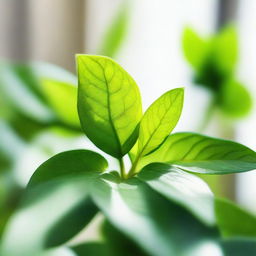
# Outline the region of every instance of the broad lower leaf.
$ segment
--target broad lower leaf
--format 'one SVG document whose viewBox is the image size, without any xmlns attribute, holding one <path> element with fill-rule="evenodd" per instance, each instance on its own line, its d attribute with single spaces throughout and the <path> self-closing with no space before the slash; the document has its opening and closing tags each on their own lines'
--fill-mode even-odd
<svg viewBox="0 0 256 256">
<path fill-rule="evenodd" d="M 137 85 L 128 73 L 114 61 L 106 57 L 85 55 L 78 55 L 77 59 L 79 83 L 78 96 L 78 108 L 80 121 L 83 129 L 90 140 L 98 147 L 107 153 L 115 157 L 120 158 L 128 152 L 134 144 L 137 138 L 137 128 L 142 114 L 140 94 Z"/>
<path fill-rule="evenodd" d="M 190 28 L 186 28 L 183 32 L 182 45 L 183 43 L 183 51 L 185 56 L 188 61 L 196 70 L 200 69 L 202 65 L 207 57 L 208 56 L 209 46 L 208 42 L 199 36 L 194 30 Z"/>
<path fill-rule="evenodd" d="M 104 179 L 95 181 L 92 194 L 94 201 L 103 212 L 109 221 L 117 228 L 143 249 L 148 255 L 158 256 L 183 255 L 184 252 L 189 252 L 190 248 L 202 242 L 202 239 L 210 239 L 216 235 L 216 230 L 207 228 L 182 207 L 179 206 L 166 199 L 154 191 L 144 183 L 134 178 L 122 183 L 118 183 L 111 181 L 105 175 Z"/>
<path fill-rule="evenodd" d="M 106 163 L 97 153 L 81 150 L 62 153 L 50 159 L 38 168 L 31 180 L 20 207 L 10 220 L 4 235 L 2 250 L 0 255 L 17 256 L 32 256 L 37 255 L 42 251 L 49 247 L 54 247 L 67 241 L 75 235 L 89 223 L 96 213 L 97 209 L 90 198 L 90 187 L 93 180 L 99 176 L 99 172 L 106 166 Z M 12 245 L 15 240 L 15 246 Z"/>
<path fill-rule="evenodd" d="M 224 237 L 252 237 L 256 239 L 256 217 L 240 207 L 236 205 L 232 202 L 225 199 L 221 199 L 217 198 L 215 201 L 215 207 L 216 219 L 218 223 L 219 228 L 221 232 Z"/>
<path fill-rule="evenodd" d="M 138 174 L 138 178 L 144 181 L 153 189 L 160 193 L 167 198 L 178 203 L 186 208 L 190 211 L 197 217 L 205 223 L 212 226 L 215 222 L 214 209 L 214 200 L 213 195 L 206 183 L 201 179 L 191 174 L 185 172 L 177 168 L 171 166 L 167 164 L 159 163 L 154 163 L 144 167 L 142 171 Z"/>
<path fill-rule="evenodd" d="M 54 156 L 40 166 L 35 172 L 29 181 L 28 188 L 30 188 L 47 181 L 53 180 L 57 178 L 62 178 L 66 176 L 70 177 L 71 176 L 82 175 L 80 174 L 91 172 L 102 172 L 107 168 L 108 164 L 106 160 L 99 154 L 95 152 L 88 150 L 71 150 L 73 151 L 68 151 L 60 153 Z"/>
<path fill-rule="evenodd" d="M 236 31 L 234 27 L 232 26 L 228 26 L 221 30 L 221 32 L 213 39 L 214 41 L 214 58 L 218 67 L 218 68 L 223 74 L 228 75 L 233 73 L 237 61 L 238 55 L 238 40 Z"/>
<path fill-rule="evenodd" d="M 48 79 L 44 79 L 41 83 L 42 83 L 42 87 L 43 93 L 47 100 L 49 104 L 55 112 L 56 114 L 62 122 L 66 123 L 72 126 L 78 127 L 81 125 L 80 124 L 77 112 L 77 88 L 72 84 L 55 80 Z"/>
<path fill-rule="evenodd" d="M 151 154 L 142 158 L 139 164 L 139 169 L 149 163 L 156 162 L 167 162 L 186 171 L 205 174 L 224 174 L 242 172 L 248 171 L 256 169 L 256 152 L 255 152 L 247 147 L 238 143 L 226 140 L 206 136 L 194 133 L 184 132 L 186 133 L 178 133 L 170 135 L 161 147 Z"/>
<path fill-rule="evenodd" d="M 99 51 L 100 54 L 105 56 L 112 57 L 116 56 L 122 45 L 124 41 L 128 31 L 129 12 L 129 8 L 127 4 L 127 2 L 125 2 L 121 7 L 113 21 L 110 26 L 107 30 L 102 41 L 102 44 Z"/>
<path fill-rule="evenodd" d="M 252 99 L 249 93 L 245 87 L 240 83 L 236 81 L 231 79 L 224 83 L 221 88 L 220 95 L 220 99 L 219 106 L 224 113 L 232 118 L 240 118 L 245 116 L 248 114 L 252 107 Z"/>
<path fill-rule="evenodd" d="M 142 156 L 148 154 L 158 147 L 162 143 L 175 127 L 180 117 L 183 105 L 184 92 L 183 88 L 179 88 L 171 90 L 164 94 L 159 98 L 148 108 L 143 117 L 141 121 L 140 126 L 138 141 L 138 150 L 137 155 Z"/>
</svg>

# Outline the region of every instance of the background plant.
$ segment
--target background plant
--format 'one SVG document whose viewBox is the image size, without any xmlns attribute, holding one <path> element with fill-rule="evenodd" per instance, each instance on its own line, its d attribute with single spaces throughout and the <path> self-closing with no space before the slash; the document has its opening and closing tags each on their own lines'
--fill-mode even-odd
<svg viewBox="0 0 256 256">
<path fill-rule="evenodd" d="M 78 111 L 81 125 L 88 138 L 102 150 L 117 159 L 120 164 L 120 170 L 107 170 L 108 163 L 100 154 L 87 150 L 74 150 L 61 153 L 51 158 L 39 167 L 30 180 L 21 206 L 8 225 L 2 246 L 2 254 L 10 256 L 14 255 L 27 256 L 39 254 L 46 255 L 59 255 L 60 250 L 72 250 L 78 255 L 119 255 L 123 253 L 141 255 L 205 255 L 202 249 L 202 245 L 209 243 L 225 255 L 253 255 L 255 251 L 255 232 L 256 218 L 231 202 L 214 197 L 206 184 L 194 174 L 222 174 L 253 170 L 256 166 L 256 152 L 240 144 L 193 133 L 178 133 L 170 134 L 179 120 L 183 103 L 183 88 L 171 90 L 164 94 L 151 105 L 142 116 L 140 95 L 137 85 L 130 75 L 115 62 L 109 58 L 97 56 L 77 55 L 79 84 L 78 91 Z M 106 219 L 102 228 L 103 238 L 99 241 L 74 245 L 68 241 L 91 222 L 93 218 L 100 210 Z M 129 152 L 132 162 L 129 171 L 125 170 L 123 158 Z M 50 252 L 46 250 L 55 247 Z"/>
<path fill-rule="evenodd" d="M 238 49 L 238 41 L 236 29 L 230 25 L 221 29 L 219 33 L 204 39 L 191 28 L 186 28 L 183 33 L 183 47 L 184 55 L 192 67 L 193 69 L 194 83 L 199 86 L 203 87 L 209 91 L 211 95 L 211 101 L 205 114 L 205 118 L 200 129 L 203 130 L 207 125 L 215 110 L 219 110 L 226 118 L 237 119 L 244 117 L 248 114 L 252 106 L 252 99 L 246 88 L 238 79 L 236 73 L 236 68 L 239 54 Z"/>
</svg>

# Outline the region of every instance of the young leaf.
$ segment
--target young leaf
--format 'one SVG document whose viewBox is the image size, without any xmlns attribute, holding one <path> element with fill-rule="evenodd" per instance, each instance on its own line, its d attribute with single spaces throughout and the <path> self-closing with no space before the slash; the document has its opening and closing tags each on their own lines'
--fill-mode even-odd
<svg viewBox="0 0 256 256">
<path fill-rule="evenodd" d="M 166 199 L 154 191 L 144 183 L 134 178 L 120 184 L 106 180 L 96 180 L 93 186 L 92 196 L 95 202 L 110 222 L 123 233 L 143 249 L 150 255 L 159 255 L 163 256 L 178 255 L 184 255 L 191 247 L 201 243 L 203 238 L 203 240 L 215 237 L 217 233 L 215 229 L 207 228 L 187 211 L 183 208 Z"/>
<path fill-rule="evenodd" d="M 253 215 L 226 199 L 221 199 L 217 198 L 215 201 L 215 209 L 216 219 L 218 223 L 218 226 L 221 232 L 224 237 L 252 237 L 256 238 L 256 216 Z"/>
<path fill-rule="evenodd" d="M 207 57 L 208 53 L 208 50 L 209 46 L 207 41 L 202 38 L 192 29 L 188 27 L 183 31 L 182 45 L 183 43 L 183 51 L 186 58 L 191 65 L 197 70 L 201 68 L 201 66 Z"/>
<path fill-rule="evenodd" d="M 159 98 L 148 108 L 143 117 L 141 121 L 140 126 L 138 141 L 138 150 L 137 155 L 142 156 L 148 154 L 158 147 L 162 143 L 175 127 L 180 117 L 183 105 L 184 92 L 184 88 L 179 88 L 171 90 L 164 94 Z"/>
<path fill-rule="evenodd" d="M 232 79 L 227 81 L 221 86 L 220 97 L 220 107 L 223 112 L 227 115 L 234 118 L 240 118 L 245 116 L 248 114 L 252 107 L 252 99 L 249 93 L 244 86 L 240 83 Z"/>
<path fill-rule="evenodd" d="M 186 171 L 205 174 L 224 174 L 249 171 L 255 169 L 256 169 L 256 152 L 238 143 L 234 142 L 210 137 L 194 133 L 184 132 L 186 133 L 178 133 L 170 135 L 161 147 L 151 154 L 142 158 L 138 165 L 140 168 L 152 162 L 166 162 L 178 167 Z"/>
<path fill-rule="evenodd" d="M 3 243 L 0 255 L 17 256 L 39 255 L 41 251 L 49 247 L 54 247 L 66 242 L 84 228 L 91 220 L 97 212 L 97 208 L 90 198 L 90 187 L 94 179 L 100 176 L 99 172 L 106 166 L 106 161 L 96 153 L 88 151 L 76 150 L 62 153 L 50 159 L 39 167 L 33 176 L 25 193 L 21 206 L 18 210 L 12 217 L 5 231 Z M 15 246 L 12 245 L 15 240 Z"/>
<path fill-rule="evenodd" d="M 167 198 L 183 206 L 193 213 L 197 217 L 208 225 L 212 225 L 215 223 L 214 208 L 214 202 L 213 195 L 206 183 L 201 179 L 191 174 L 185 172 L 179 169 L 163 163 L 152 163 L 143 168 L 143 170 L 138 174 L 138 178 L 144 181 L 153 189 L 160 193 Z"/>
<path fill-rule="evenodd" d="M 43 79 L 41 83 L 42 83 L 42 87 L 43 93 L 46 98 L 46 99 L 56 113 L 60 120 L 72 126 L 79 127 L 80 127 L 80 124 L 77 112 L 77 88 L 72 84 L 55 80 L 49 79 Z"/>
<path fill-rule="evenodd" d="M 139 91 L 135 82 L 127 72 L 115 62 L 109 58 L 99 56 L 77 55 L 79 85 L 78 94 L 78 109 L 81 125 L 89 139 L 99 148 L 114 157 L 119 158 L 126 154 L 134 144 L 137 138 L 137 129 L 142 113 L 141 100 Z"/>
<path fill-rule="evenodd" d="M 126 35 L 127 35 L 129 16 L 129 8 L 127 4 L 128 3 L 124 3 L 123 7 L 122 5 L 116 16 L 114 19 L 113 23 L 111 25 L 107 30 L 105 35 L 102 41 L 103 42 L 100 48 L 99 53 L 106 56 L 111 57 L 113 58 L 118 52 L 121 47 Z"/>
</svg>

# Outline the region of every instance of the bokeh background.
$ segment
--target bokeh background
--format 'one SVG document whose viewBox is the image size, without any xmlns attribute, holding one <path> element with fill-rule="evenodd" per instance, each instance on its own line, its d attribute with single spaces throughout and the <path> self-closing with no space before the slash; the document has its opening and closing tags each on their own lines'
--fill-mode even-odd
<svg viewBox="0 0 256 256">
<path fill-rule="evenodd" d="M 253 103 L 256 96 L 256 1 L 250 0 L 97 0 L 0 0 L 0 56 L 1 60 L 0 85 L 2 89 L 6 87 L 5 67 L 7 63 L 42 65 L 46 77 L 58 72 L 59 76 L 75 83 L 75 54 L 80 53 L 112 55 L 136 80 L 141 90 L 144 109 L 165 91 L 178 87 L 185 87 L 186 91 L 183 115 L 175 131 L 197 131 L 211 97 L 207 90 L 194 84 L 193 79 L 193 70 L 185 58 L 182 46 L 182 36 L 185 27 L 191 27 L 199 34 L 206 37 L 217 33 L 229 23 L 237 30 L 239 49 L 238 62 L 235 70 L 236 76 L 250 93 Z M 51 155 L 69 149 L 87 147 L 88 141 L 71 125 L 50 124 L 31 121 L 33 118 L 22 115 L 18 125 L 6 114 L 15 103 L 29 109 L 34 107 L 33 101 L 23 95 L 24 91 L 15 90 L 25 85 L 12 77 L 7 82 L 18 86 L 9 88 L 20 99 L 10 104 L 0 89 L 0 107 L 6 111 L 0 111 L 0 165 L 0 206 L 2 226 L 17 204 L 23 189 L 36 167 Z M 214 114 L 209 118 L 209 122 L 203 133 L 224 138 L 232 139 L 256 150 L 256 108 L 255 103 L 247 116 L 230 121 L 228 117 L 219 118 Z M 233 199 L 256 214 L 256 172 L 250 172 L 234 176 L 228 175 L 215 181 L 214 189 L 220 194 Z M 112 33 L 118 37 L 114 52 L 102 46 Z M 49 66 L 46 62 L 65 69 L 56 71 L 56 66 Z"/>
</svg>

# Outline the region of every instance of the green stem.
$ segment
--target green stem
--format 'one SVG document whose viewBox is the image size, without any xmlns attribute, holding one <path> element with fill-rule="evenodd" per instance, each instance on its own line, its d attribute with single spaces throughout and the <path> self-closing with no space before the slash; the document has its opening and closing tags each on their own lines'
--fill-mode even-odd
<svg viewBox="0 0 256 256">
<path fill-rule="evenodd" d="M 129 178 L 135 175 L 136 171 L 136 168 L 140 158 L 141 154 L 139 154 L 136 158 L 132 165 L 132 166 L 127 175 L 128 179 Z"/>
<path fill-rule="evenodd" d="M 124 165 L 123 158 L 120 158 L 119 161 L 120 170 L 121 178 L 126 179 L 127 177 L 126 178 L 125 166 Z"/>
</svg>

